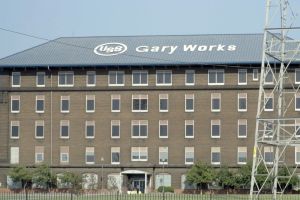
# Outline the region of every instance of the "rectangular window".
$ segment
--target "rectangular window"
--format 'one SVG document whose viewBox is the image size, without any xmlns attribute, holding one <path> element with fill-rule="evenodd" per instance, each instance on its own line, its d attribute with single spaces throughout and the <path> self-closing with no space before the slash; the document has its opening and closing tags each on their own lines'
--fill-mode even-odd
<svg viewBox="0 0 300 200">
<path fill-rule="evenodd" d="M 224 70 L 208 70 L 208 85 L 224 85 Z"/>
<path fill-rule="evenodd" d="M 295 84 L 300 84 L 300 69 L 295 69 Z"/>
<path fill-rule="evenodd" d="M 273 99 L 274 95 L 271 93 L 265 93 L 264 98 L 264 111 L 273 111 L 273 105 L 274 105 L 273 101 L 274 97 Z"/>
<path fill-rule="evenodd" d="M 168 94 L 159 94 L 159 111 L 162 112 L 168 112 Z"/>
<path fill-rule="evenodd" d="M 120 147 L 111 147 L 111 164 L 120 164 Z"/>
<path fill-rule="evenodd" d="M 220 120 L 211 120 L 211 137 L 214 138 L 220 138 L 221 136 L 221 124 Z"/>
<path fill-rule="evenodd" d="M 300 164 L 300 146 L 295 146 L 295 164 Z"/>
<path fill-rule="evenodd" d="M 21 85 L 21 73 L 19 72 L 12 72 L 11 86 L 14 87 L 20 87 Z"/>
<path fill-rule="evenodd" d="M 132 120 L 132 138 L 147 138 L 148 136 L 148 120 Z"/>
<path fill-rule="evenodd" d="M 20 125 L 19 121 L 11 121 L 11 139 L 19 139 L 20 133 Z"/>
<path fill-rule="evenodd" d="M 258 69 L 253 69 L 253 81 L 258 81 L 259 77 L 257 76 L 259 76 L 258 71 Z"/>
<path fill-rule="evenodd" d="M 300 111 L 300 93 L 296 93 L 295 96 L 295 111 Z"/>
<path fill-rule="evenodd" d="M 168 138 L 168 120 L 159 120 L 159 138 Z"/>
<path fill-rule="evenodd" d="M 172 84 L 172 71 L 170 70 L 157 70 L 156 73 L 156 85 L 159 86 L 171 86 Z"/>
<path fill-rule="evenodd" d="M 36 75 L 36 86 L 39 87 L 45 87 L 45 72 L 37 72 Z"/>
<path fill-rule="evenodd" d="M 60 123 L 60 138 L 67 139 L 69 138 L 69 120 L 61 120 Z"/>
<path fill-rule="evenodd" d="M 191 85 L 195 85 L 195 70 L 186 70 L 185 73 L 185 85 L 189 85 L 189 86 Z"/>
<path fill-rule="evenodd" d="M 300 120 L 298 119 L 296 119 L 295 122 L 295 137 L 300 137 Z"/>
<path fill-rule="evenodd" d="M 10 150 L 10 164 L 19 164 L 19 147 L 11 147 Z"/>
<path fill-rule="evenodd" d="M 74 72 L 70 71 L 65 71 L 63 72 L 59 72 L 58 75 L 58 86 L 65 87 L 70 87 L 74 86 Z"/>
<path fill-rule="evenodd" d="M 35 146 L 35 163 L 40 163 L 44 162 L 44 146 Z"/>
<path fill-rule="evenodd" d="M 266 164 L 273 164 L 274 158 L 273 149 L 274 148 L 270 146 L 266 146 L 265 148 L 264 146 L 264 157 Z"/>
<path fill-rule="evenodd" d="M 19 113 L 20 111 L 20 96 L 11 96 L 11 113 Z"/>
<path fill-rule="evenodd" d="M 168 164 L 168 147 L 159 147 L 159 164 Z"/>
<path fill-rule="evenodd" d="M 148 159 L 148 147 L 131 147 L 131 161 L 147 161 Z"/>
<path fill-rule="evenodd" d="M 273 138 L 274 132 L 274 123 L 271 119 L 271 121 L 264 121 L 264 138 Z"/>
<path fill-rule="evenodd" d="M 69 162 L 69 146 L 61 146 L 60 149 L 60 164 L 68 164 Z"/>
<path fill-rule="evenodd" d="M 214 165 L 220 165 L 221 163 L 221 156 L 220 147 L 211 147 L 211 164 Z"/>
<path fill-rule="evenodd" d="M 246 112 L 247 110 L 247 93 L 239 93 L 238 96 L 238 111 L 241 112 Z"/>
<path fill-rule="evenodd" d="M 246 138 L 247 136 L 247 119 L 239 119 L 238 122 L 238 138 Z"/>
<path fill-rule="evenodd" d="M 238 72 L 238 85 L 247 85 L 247 69 L 239 69 Z"/>
<path fill-rule="evenodd" d="M 190 164 L 194 164 L 194 147 L 185 147 L 185 164 L 190 165 Z"/>
<path fill-rule="evenodd" d="M 124 71 L 109 71 L 109 86 L 124 86 L 125 79 L 125 75 Z"/>
<path fill-rule="evenodd" d="M 120 120 L 112 120 L 111 123 L 111 138 L 120 138 Z"/>
<path fill-rule="evenodd" d="M 96 86 L 96 72 L 94 71 L 87 71 L 86 76 L 86 85 L 89 87 Z"/>
<path fill-rule="evenodd" d="M 39 120 L 35 121 L 35 138 L 38 139 L 43 139 L 44 137 L 44 121 L 42 120 Z"/>
<path fill-rule="evenodd" d="M 132 112 L 148 112 L 148 95 L 139 95 L 133 94 L 132 97 Z"/>
<path fill-rule="evenodd" d="M 273 84 L 274 82 L 273 72 L 272 69 L 267 68 L 264 75 L 265 75 L 264 84 L 268 85 L 269 84 Z"/>
<path fill-rule="evenodd" d="M 61 113 L 69 113 L 70 111 L 70 96 L 61 96 Z"/>
<path fill-rule="evenodd" d="M 185 120 L 185 138 L 194 138 L 194 120 Z"/>
<path fill-rule="evenodd" d="M 111 112 L 120 112 L 121 106 L 121 102 L 120 104 L 121 99 L 120 95 L 111 95 Z"/>
<path fill-rule="evenodd" d="M 194 94 L 186 94 L 185 97 L 185 112 L 194 112 Z"/>
<path fill-rule="evenodd" d="M 147 86 L 148 84 L 148 72 L 146 71 L 133 71 L 132 74 L 132 85 L 135 86 Z"/>
<path fill-rule="evenodd" d="M 89 113 L 95 112 L 95 95 L 86 95 L 86 112 Z"/>
<path fill-rule="evenodd" d="M 85 156 L 86 165 L 87 164 L 95 164 L 95 154 L 94 147 L 86 147 Z"/>
<path fill-rule="evenodd" d="M 214 112 L 220 112 L 221 110 L 221 93 L 212 93 L 211 96 L 211 111 Z"/>
<path fill-rule="evenodd" d="M 86 121 L 86 138 L 92 139 L 95 138 L 95 121 Z"/>
<path fill-rule="evenodd" d="M 247 147 L 238 147 L 237 163 L 240 164 L 246 164 L 247 162 Z"/>
<path fill-rule="evenodd" d="M 43 95 L 37 95 L 36 98 L 36 113 L 44 113 L 44 106 L 45 96 Z"/>
</svg>

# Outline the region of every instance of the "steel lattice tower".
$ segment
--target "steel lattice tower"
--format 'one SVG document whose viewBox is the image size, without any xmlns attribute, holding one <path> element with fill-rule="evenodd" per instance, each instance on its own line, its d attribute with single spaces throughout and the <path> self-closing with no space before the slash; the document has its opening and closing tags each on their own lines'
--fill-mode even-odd
<svg viewBox="0 0 300 200">
<path fill-rule="evenodd" d="M 266 13 L 261 71 L 256 121 L 255 140 L 253 152 L 253 161 L 251 181 L 250 200 L 259 199 L 259 195 L 266 189 L 272 188 L 273 200 L 280 199 L 292 177 L 296 172 L 298 165 L 288 166 L 286 159 L 294 155 L 288 155 L 288 152 L 294 152 L 294 148 L 300 144 L 300 115 L 296 113 L 294 107 L 296 104 L 296 96 L 300 94 L 299 88 L 300 84 L 296 84 L 296 77 L 295 68 L 299 68 L 300 56 L 300 41 L 288 36 L 297 32 L 299 37 L 300 27 L 293 27 L 293 23 L 295 16 L 288 0 L 266 0 Z"/>
</svg>

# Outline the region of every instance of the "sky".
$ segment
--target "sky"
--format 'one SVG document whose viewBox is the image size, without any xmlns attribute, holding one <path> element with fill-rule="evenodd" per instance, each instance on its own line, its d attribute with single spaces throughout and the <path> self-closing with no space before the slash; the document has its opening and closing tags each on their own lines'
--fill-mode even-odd
<svg viewBox="0 0 300 200">
<path fill-rule="evenodd" d="M 76 36 L 116 36 L 139 35 L 178 35 L 201 34 L 223 34 L 252 33 L 263 33 L 265 17 L 265 0 L 0 0 L 0 29 L 3 28 L 51 40 L 59 37 Z M 46 42 L 47 41 L 28 37 L 0 30 L 0 58 L 2 58 Z M 300 0 L 290 0 L 297 19 L 295 25 L 300 26 Z"/>
</svg>

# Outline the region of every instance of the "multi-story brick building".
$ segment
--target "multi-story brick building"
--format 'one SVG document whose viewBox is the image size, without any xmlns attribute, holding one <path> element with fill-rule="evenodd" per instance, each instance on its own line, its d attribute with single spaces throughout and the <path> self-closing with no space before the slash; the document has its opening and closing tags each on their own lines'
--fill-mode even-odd
<svg viewBox="0 0 300 200">
<path fill-rule="evenodd" d="M 0 181 L 4 187 L 7 182 L 7 172 L 12 165 L 34 166 L 41 163 L 46 163 L 58 174 L 66 170 L 86 174 L 97 183 L 98 187 L 120 187 L 121 181 L 124 188 L 139 187 L 147 191 L 157 188 L 161 185 L 171 185 L 175 188 L 191 187 L 184 183 L 186 173 L 190 166 L 199 161 L 218 167 L 224 165 L 235 168 L 245 164 L 251 160 L 254 138 L 263 34 L 246 34 L 241 35 L 148 36 L 128 37 L 102 37 L 60 38 L 2 59 L 0 64 Z M 300 147 L 289 148 L 287 159 L 290 165 L 300 164 Z M 265 110 L 267 115 L 273 112 L 275 105 L 274 97 L 264 97 L 266 101 Z M 290 111 L 292 115 L 299 116 L 300 106 L 300 94 L 295 96 L 294 105 Z M 293 66 L 290 70 L 294 70 L 295 85 L 300 83 L 300 66 Z M 265 74 L 265 84 L 273 84 L 272 74 Z M 265 150 L 265 155 L 272 159 L 273 155 L 272 148 Z M 295 122 L 296 128 L 300 122 Z"/>
</svg>

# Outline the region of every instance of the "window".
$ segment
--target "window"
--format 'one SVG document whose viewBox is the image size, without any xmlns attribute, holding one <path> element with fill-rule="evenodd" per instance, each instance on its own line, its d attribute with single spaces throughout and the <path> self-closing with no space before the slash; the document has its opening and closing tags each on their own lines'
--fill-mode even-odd
<svg viewBox="0 0 300 200">
<path fill-rule="evenodd" d="M 300 164 L 300 146 L 295 146 L 295 164 Z"/>
<path fill-rule="evenodd" d="M 94 190 L 98 189 L 98 175 L 93 173 L 86 173 L 82 175 L 82 188 L 86 190 Z"/>
<path fill-rule="evenodd" d="M 11 85 L 13 87 L 20 87 L 21 85 L 21 73 L 19 72 L 12 72 L 12 76 Z"/>
<path fill-rule="evenodd" d="M 295 135 L 296 137 L 300 137 L 300 120 L 298 119 L 296 119 L 295 122 Z"/>
<path fill-rule="evenodd" d="M 159 164 L 168 164 L 168 147 L 159 147 Z"/>
<path fill-rule="evenodd" d="M 271 121 L 264 121 L 264 138 L 273 138 L 274 132 L 273 134 L 274 128 L 274 123 L 271 119 Z"/>
<path fill-rule="evenodd" d="M 70 97 L 68 96 L 61 96 L 61 112 L 64 113 L 69 113 L 70 111 Z"/>
<path fill-rule="evenodd" d="M 194 147 L 185 147 L 185 164 L 194 164 Z"/>
<path fill-rule="evenodd" d="M 211 96 L 211 111 L 214 112 L 220 112 L 221 110 L 221 94 L 219 93 L 212 93 Z"/>
<path fill-rule="evenodd" d="M 238 85 L 246 85 L 247 83 L 247 69 L 239 69 L 238 72 Z"/>
<path fill-rule="evenodd" d="M 94 71 L 87 71 L 86 78 L 86 85 L 89 86 L 96 86 L 96 72 Z"/>
<path fill-rule="evenodd" d="M 36 113 L 44 113 L 44 103 L 45 99 L 44 95 L 37 95 L 36 98 Z"/>
<path fill-rule="evenodd" d="M 68 72 L 68 71 L 64 72 L 59 72 L 58 75 L 58 86 L 64 87 L 73 86 L 74 86 L 74 73 L 71 71 Z"/>
<path fill-rule="evenodd" d="M 195 190 L 197 189 L 197 185 L 192 183 L 187 182 L 186 178 L 186 174 L 183 174 L 181 177 L 181 189 L 184 190 L 189 190 L 193 189 L 191 190 Z"/>
<path fill-rule="evenodd" d="M 194 112 L 194 94 L 186 94 L 185 97 L 185 112 Z"/>
<path fill-rule="evenodd" d="M 120 120 L 112 120 L 111 123 L 111 138 L 120 138 Z"/>
<path fill-rule="evenodd" d="M 300 93 L 296 93 L 295 96 L 295 111 L 300 111 Z"/>
<path fill-rule="evenodd" d="M 132 97 L 132 112 L 148 112 L 148 95 L 137 95 L 133 94 Z"/>
<path fill-rule="evenodd" d="M 155 177 L 155 187 L 156 191 L 159 187 L 163 186 L 167 187 L 171 187 L 172 184 L 171 179 L 171 175 L 166 173 L 158 173 L 160 174 L 156 174 Z"/>
<path fill-rule="evenodd" d="M 274 158 L 273 149 L 274 148 L 270 146 L 266 146 L 265 148 L 264 146 L 264 157 L 266 164 L 273 164 Z"/>
<path fill-rule="evenodd" d="M 258 69 L 253 69 L 253 81 L 258 81 L 259 78 L 258 75 L 259 77 L 258 73 Z"/>
<path fill-rule="evenodd" d="M 274 95 L 271 93 L 265 93 L 264 98 L 264 111 L 273 111 L 273 99 Z"/>
<path fill-rule="evenodd" d="M 92 139 L 95 138 L 95 121 L 86 121 L 86 138 Z"/>
<path fill-rule="evenodd" d="M 224 70 L 208 70 L 208 85 L 224 85 Z"/>
<path fill-rule="evenodd" d="M 86 147 L 85 156 L 86 165 L 87 164 L 95 164 L 95 156 L 94 147 Z"/>
<path fill-rule="evenodd" d="M 186 70 L 185 73 L 185 85 L 195 85 L 195 70 Z"/>
<path fill-rule="evenodd" d="M 111 164 L 120 164 L 120 147 L 111 147 Z"/>
<path fill-rule="evenodd" d="M 19 121 L 11 121 L 11 139 L 19 139 L 20 133 L 19 133 L 20 131 L 20 127 L 19 129 L 20 124 Z"/>
<path fill-rule="evenodd" d="M 295 84 L 300 84 L 300 69 L 295 69 Z"/>
<path fill-rule="evenodd" d="M 61 120 L 60 123 L 60 138 L 67 139 L 69 138 L 69 121 L 67 120 Z"/>
<path fill-rule="evenodd" d="M 44 160 L 44 146 L 35 146 L 35 163 L 42 163 Z"/>
<path fill-rule="evenodd" d="M 168 94 L 159 94 L 159 111 L 162 112 L 168 112 Z"/>
<path fill-rule="evenodd" d="M 111 112 L 120 112 L 121 106 L 120 102 L 121 98 L 120 95 L 111 95 Z"/>
<path fill-rule="evenodd" d="M 148 159 L 148 147 L 131 147 L 131 161 L 147 161 Z"/>
<path fill-rule="evenodd" d="M 146 71 L 133 71 L 132 74 L 132 85 L 135 86 L 147 86 L 148 84 L 148 72 Z"/>
<path fill-rule="evenodd" d="M 156 85 L 159 86 L 171 86 L 172 84 L 172 71 L 170 70 L 160 70 L 156 71 Z"/>
<path fill-rule="evenodd" d="M 60 163 L 63 164 L 68 164 L 69 162 L 69 146 L 61 146 L 60 149 Z"/>
<path fill-rule="evenodd" d="M 221 156 L 220 147 L 211 147 L 211 164 L 214 165 L 220 165 L 221 163 Z"/>
<path fill-rule="evenodd" d="M 247 162 L 247 147 L 238 147 L 237 163 L 240 164 L 246 164 Z"/>
<path fill-rule="evenodd" d="M 38 139 L 43 139 L 44 137 L 44 121 L 42 120 L 39 120 L 35 121 L 35 138 Z"/>
<path fill-rule="evenodd" d="M 159 138 L 168 138 L 168 120 L 159 120 Z"/>
<path fill-rule="evenodd" d="M 124 71 L 109 71 L 109 86 L 124 86 L 125 79 L 124 76 Z"/>
<path fill-rule="evenodd" d="M 265 76 L 264 83 L 267 84 L 273 84 L 274 83 L 274 79 L 272 69 L 268 68 L 270 69 L 267 68 L 265 72 Z"/>
<path fill-rule="evenodd" d="M 133 120 L 132 123 L 132 138 L 147 138 L 148 136 L 148 121 L 146 120 Z"/>
<path fill-rule="evenodd" d="M 88 113 L 95 112 L 95 96 L 93 95 L 86 95 L 86 112 Z"/>
<path fill-rule="evenodd" d="M 36 86 L 39 87 L 45 87 L 45 72 L 37 72 L 36 75 Z"/>
<path fill-rule="evenodd" d="M 221 124 L 220 120 L 211 120 L 211 137 L 214 138 L 220 138 L 221 132 Z"/>
<path fill-rule="evenodd" d="M 247 120 L 245 119 L 239 119 L 238 122 L 238 138 L 246 138 L 247 136 Z"/>
<path fill-rule="evenodd" d="M 19 164 L 19 147 L 11 147 L 10 150 L 10 164 Z"/>
<path fill-rule="evenodd" d="M 185 120 L 185 138 L 194 138 L 194 120 Z"/>
<path fill-rule="evenodd" d="M 20 96 L 11 96 L 11 113 L 19 113 L 20 111 Z"/>
<path fill-rule="evenodd" d="M 241 112 L 246 112 L 247 110 L 247 93 L 239 93 L 238 96 L 238 111 Z"/>
</svg>

